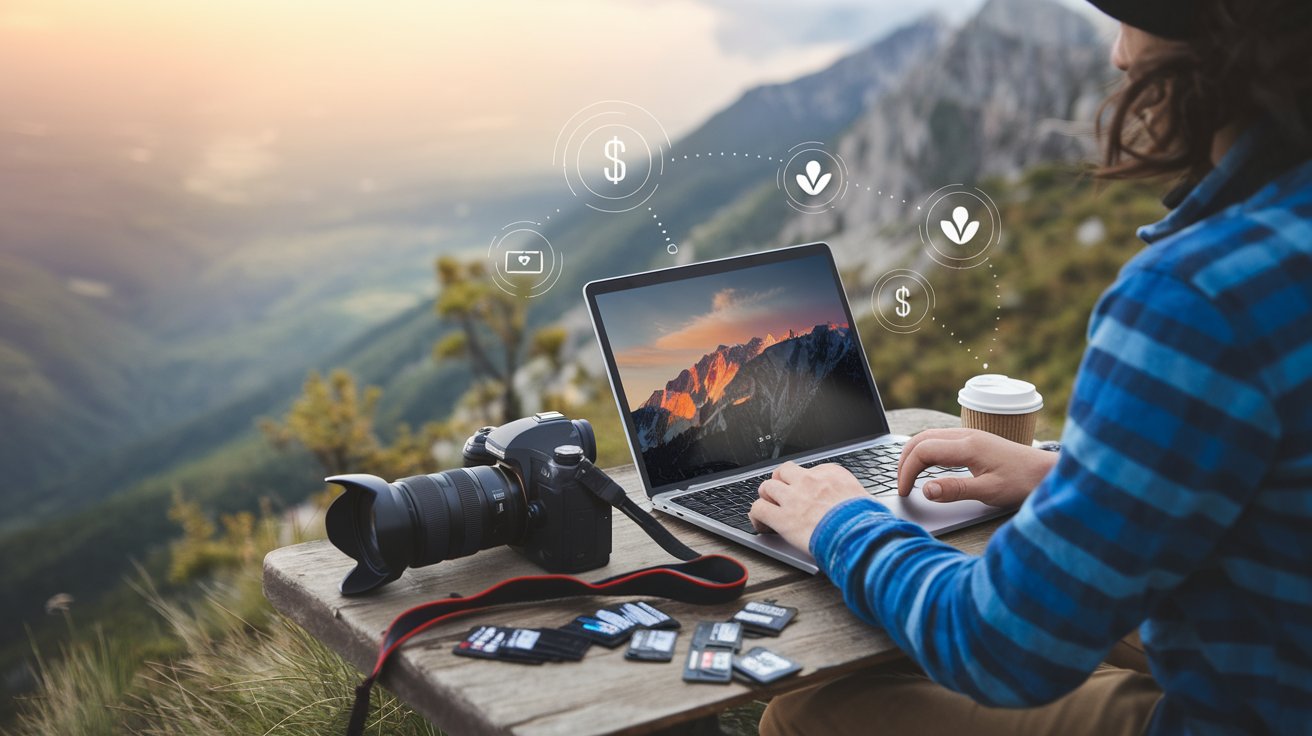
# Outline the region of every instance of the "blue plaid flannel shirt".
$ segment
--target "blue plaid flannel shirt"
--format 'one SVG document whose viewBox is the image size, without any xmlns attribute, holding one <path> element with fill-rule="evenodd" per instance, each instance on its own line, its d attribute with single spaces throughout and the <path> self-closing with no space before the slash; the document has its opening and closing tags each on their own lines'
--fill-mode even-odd
<svg viewBox="0 0 1312 736">
<path fill-rule="evenodd" d="M 1022 707 L 1048 703 L 1080 685 L 1120 638 L 1140 626 L 1153 673 L 1164 691 L 1149 733 L 1312 733 L 1312 160 L 1290 168 L 1289 152 L 1265 125 L 1244 135 L 1216 168 L 1163 221 L 1139 230 L 1148 247 L 1129 262 L 1094 310 L 1056 466 L 978 558 L 936 541 L 916 525 L 898 520 L 873 498 L 847 501 L 829 511 L 812 535 L 811 551 L 857 616 L 884 629 L 936 682 L 988 705 Z"/>
</svg>

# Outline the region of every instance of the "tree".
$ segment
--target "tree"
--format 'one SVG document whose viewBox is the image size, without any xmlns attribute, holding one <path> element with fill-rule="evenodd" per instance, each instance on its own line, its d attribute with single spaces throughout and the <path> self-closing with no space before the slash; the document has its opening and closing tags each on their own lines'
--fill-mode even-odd
<svg viewBox="0 0 1312 736">
<path fill-rule="evenodd" d="M 261 422 L 261 428 L 276 448 L 283 449 L 297 443 L 312 454 L 325 473 L 332 475 L 353 472 L 372 472 L 363 468 L 379 453 L 380 445 L 373 428 L 373 414 L 382 391 L 372 386 L 360 391 L 350 373 L 338 368 L 325 378 L 315 370 L 309 374 L 304 385 L 302 395 L 296 399 L 282 424 L 266 419 Z"/>
<path fill-rule="evenodd" d="M 559 371 L 564 363 L 564 348 L 568 338 L 568 332 L 561 326 L 547 326 L 535 333 L 530 350 L 530 356 L 535 357 L 542 356 L 548 360 L 553 369 Z"/>
<path fill-rule="evenodd" d="M 501 406 L 500 417 L 503 423 L 519 418 L 522 414 L 521 401 L 515 386 L 515 375 L 522 363 L 527 346 L 527 290 L 525 284 L 511 281 L 516 293 L 508 292 L 492 281 L 483 263 L 477 260 L 465 263 L 447 255 L 436 260 L 436 271 L 440 291 L 434 308 L 441 319 L 456 326 L 459 330 L 449 334 L 434 346 L 434 358 L 439 361 L 456 358 L 467 359 L 476 380 L 496 387 Z M 535 336 L 537 340 L 532 354 L 558 355 L 563 333 L 557 338 L 547 334 L 548 328 Z"/>
<path fill-rule="evenodd" d="M 432 453 L 434 443 L 451 435 L 447 427 L 431 422 L 418 432 L 403 424 L 398 426 L 393 443 L 389 446 L 380 443 L 374 427 L 374 413 L 382 391 L 373 385 L 360 390 L 349 371 L 337 368 L 326 378 L 317 372 L 311 372 L 305 382 L 303 392 L 281 423 L 266 419 L 261 422 L 261 428 L 274 446 L 280 449 L 299 446 L 310 452 L 326 475 L 360 472 L 375 474 L 389 479 L 435 471 L 437 463 Z"/>
</svg>

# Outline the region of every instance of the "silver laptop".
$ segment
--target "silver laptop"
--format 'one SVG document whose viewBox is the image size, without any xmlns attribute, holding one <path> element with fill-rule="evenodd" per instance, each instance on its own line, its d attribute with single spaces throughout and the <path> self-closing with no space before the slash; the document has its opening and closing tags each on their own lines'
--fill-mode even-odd
<svg viewBox="0 0 1312 736">
<path fill-rule="evenodd" d="M 654 507 L 813 574 L 819 570 L 808 551 L 794 547 L 774 533 L 756 531 L 747 516 L 760 484 L 779 465 L 790 460 L 806 466 L 833 462 L 849 468 L 871 494 L 898 515 L 939 535 L 1007 512 L 971 500 L 944 504 L 927 501 L 918 488 L 934 476 L 968 475 L 964 468 L 931 468 L 916 481 L 916 490 L 904 499 L 896 493 L 896 469 L 905 437 L 892 435 L 830 249 L 823 242 L 591 282 L 583 288 L 635 463 Z"/>
</svg>

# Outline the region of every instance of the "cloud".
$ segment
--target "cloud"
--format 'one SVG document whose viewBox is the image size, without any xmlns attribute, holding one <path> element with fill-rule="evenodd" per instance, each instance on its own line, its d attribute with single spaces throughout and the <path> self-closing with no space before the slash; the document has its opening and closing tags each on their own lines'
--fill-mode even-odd
<svg viewBox="0 0 1312 736">
<path fill-rule="evenodd" d="M 212 141 L 206 146 L 199 163 L 184 177 L 184 185 L 188 191 L 220 202 L 235 203 L 248 201 L 251 197 L 251 187 L 269 175 L 277 168 L 278 158 L 273 149 L 278 137 L 277 130 L 265 130 L 255 135 L 224 135 Z"/>
<path fill-rule="evenodd" d="M 621 367 L 627 369 L 633 369 L 654 368 L 667 369 L 672 365 L 681 365 L 682 355 L 672 355 L 670 351 L 651 346 L 638 346 L 616 354 L 616 363 Z M 694 355 L 693 360 L 701 356 Z"/>
<path fill-rule="evenodd" d="M 729 344 L 755 336 L 763 320 L 774 316 L 774 311 L 764 305 L 784 291 L 781 286 L 764 291 L 744 294 L 734 289 L 723 289 L 712 296 L 712 311 L 692 318 L 676 329 L 660 336 L 654 343 L 655 348 L 666 351 L 695 350 L 710 350 L 721 344 Z"/>
</svg>

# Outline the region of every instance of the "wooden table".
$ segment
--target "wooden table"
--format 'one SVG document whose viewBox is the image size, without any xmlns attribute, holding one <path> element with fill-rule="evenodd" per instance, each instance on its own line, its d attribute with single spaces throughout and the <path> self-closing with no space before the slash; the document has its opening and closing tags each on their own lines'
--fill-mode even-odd
<svg viewBox="0 0 1312 736">
<path fill-rule="evenodd" d="M 453 656 L 450 649 L 475 622 L 528 626 L 557 626 L 605 604 L 607 599 L 579 599 L 515 606 L 442 624 L 412 640 L 391 660 L 380 683 L 449 734 L 564 734 L 641 733 L 670 727 L 738 704 L 811 684 L 901 656 L 889 637 L 851 615 L 828 580 L 807 575 L 664 514 L 658 518 L 686 543 L 701 552 L 724 552 L 745 562 L 750 576 L 743 600 L 772 598 L 801 612 L 780 637 L 758 641 L 806 666 L 799 674 L 766 688 L 733 683 L 726 685 L 686 684 L 680 678 L 692 627 L 700 620 L 725 620 L 742 605 L 698 606 L 665 601 L 657 604 L 685 625 L 671 663 L 632 662 L 624 659 L 624 646 L 611 650 L 594 646 L 582 662 L 528 666 Z M 372 667 L 385 628 L 395 616 L 411 606 L 454 593 L 471 594 L 507 577 L 540 571 L 509 548 L 490 549 L 469 557 L 409 571 L 376 594 L 357 598 L 342 597 L 336 586 L 354 562 L 323 540 L 276 549 L 264 561 L 264 591 L 273 606 L 364 672 Z M 614 514 L 614 549 L 608 567 L 584 574 L 585 579 L 599 579 L 632 569 L 673 560 L 624 516 Z M 909 435 L 930 427 L 960 426 L 955 416 L 912 408 L 888 413 L 893 432 Z M 979 553 L 1001 521 L 995 520 L 947 535 L 943 539 L 971 553 Z M 627 465 L 607 472 L 650 511 L 635 468 Z"/>
</svg>

